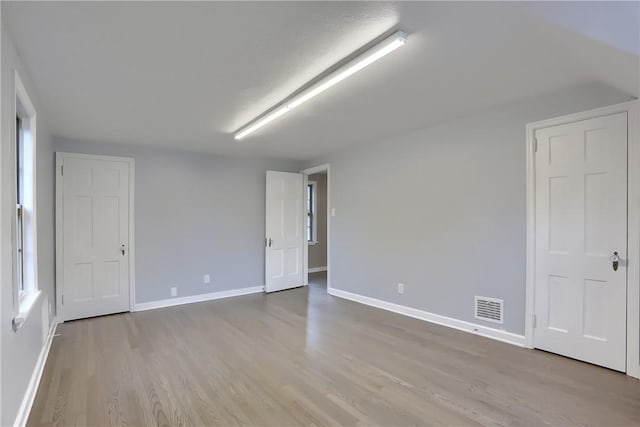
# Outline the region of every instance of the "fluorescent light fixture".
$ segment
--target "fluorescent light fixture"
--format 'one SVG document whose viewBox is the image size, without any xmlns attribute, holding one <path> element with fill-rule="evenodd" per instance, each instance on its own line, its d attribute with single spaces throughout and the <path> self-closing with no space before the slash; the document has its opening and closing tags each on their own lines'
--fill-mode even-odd
<svg viewBox="0 0 640 427">
<path fill-rule="evenodd" d="M 240 140 L 255 131 L 321 93 L 369 65 L 407 43 L 407 34 L 401 31 L 397 31 L 373 47 L 315 83 L 294 97 L 287 100 L 280 105 L 259 118 L 251 122 L 236 132 L 234 136 L 235 140 Z"/>
</svg>

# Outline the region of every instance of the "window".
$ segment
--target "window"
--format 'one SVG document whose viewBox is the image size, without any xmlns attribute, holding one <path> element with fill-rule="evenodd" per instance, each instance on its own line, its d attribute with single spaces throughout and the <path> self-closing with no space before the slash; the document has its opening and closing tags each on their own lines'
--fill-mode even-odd
<svg viewBox="0 0 640 427">
<path fill-rule="evenodd" d="M 316 189 L 317 182 L 309 181 L 307 188 L 307 239 L 308 243 L 312 244 L 316 243 Z"/>
<path fill-rule="evenodd" d="M 25 295 L 24 276 L 24 174 L 25 170 L 24 163 L 24 153 L 23 122 L 20 116 L 16 116 L 16 212 L 16 240 L 15 244 L 16 252 L 16 284 L 18 292 L 18 297 L 21 301 Z"/>
<path fill-rule="evenodd" d="M 40 294 L 37 282 L 36 195 L 36 170 L 35 166 L 36 152 L 36 112 L 24 87 L 17 73 L 15 77 L 15 104 L 16 124 L 14 154 L 15 184 L 15 215 L 13 239 L 14 279 L 14 314 L 13 325 L 16 330 L 21 326 Z"/>
</svg>

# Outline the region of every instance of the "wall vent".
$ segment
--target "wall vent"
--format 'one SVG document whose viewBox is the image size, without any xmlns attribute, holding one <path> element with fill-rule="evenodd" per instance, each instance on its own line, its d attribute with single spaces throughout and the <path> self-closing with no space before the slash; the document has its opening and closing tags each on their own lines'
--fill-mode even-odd
<svg viewBox="0 0 640 427">
<path fill-rule="evenodd" d="M 475 296 L 475 318 L 486 321 L 503 324 L 503 308 L 504 301 L 500 299 L 479 296 Z"/>
</svg>

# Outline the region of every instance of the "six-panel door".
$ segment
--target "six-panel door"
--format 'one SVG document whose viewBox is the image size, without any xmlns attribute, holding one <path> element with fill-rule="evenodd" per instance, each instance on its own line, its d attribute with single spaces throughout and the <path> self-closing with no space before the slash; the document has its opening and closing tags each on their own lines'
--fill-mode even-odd
<svg viewBox="0 0 640 427">
<path fill-rule="evenodd" d="M 535 347 L 618 370 L 624 371 L 626 362 L 626 284 L 627 217 L 627 112 L 537 130 L 534 136 L 537 140 L 536 165 L 536 235 L 535 310 L 537 322 L 534 334 Z M 614 264 L 615 256 L 619 257 L 618 265 Z"/>
<path fill-rule="evenodd" d="M 63 276 L 62 299 L 64 320 L 68 320 L 128 311 L 129 307 L 129 204 L 129 164 L 124 161 L 95 159 L 69 156 L 63 159 L 63 189 L 62 205 L 63 225 Z"/>
<path fill-rule="evenodd" d="M 303 208 L 304 204 L 303 193 L 303 174 L 294 173 L 267 171 L 266 180 L 266 226 L 265 249 L 265 291 L 270 292 L 303 286 L 303 250 L 306 243 L 303 233 Z"/>
</svg>

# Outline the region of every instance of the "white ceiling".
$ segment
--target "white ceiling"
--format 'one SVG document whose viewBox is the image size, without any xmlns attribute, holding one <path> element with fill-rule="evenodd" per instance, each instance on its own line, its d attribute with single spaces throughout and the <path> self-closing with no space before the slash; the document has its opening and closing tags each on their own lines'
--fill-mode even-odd
<svg viewBox="0 0 640 427">
<path fill-rule="evenodd" d="M 96 141 L 139 144 L 227 154 L 253 154 L 308 159 L 352 144 L 375 140 L 537 94 L 587 82 L 601 81 L 638 97 L 639 93 L 639 3 L 513 3 L 249 2 L 2 2 L 2 15 L 31 74 L 53 133 L 57 136 Z M 232 132 L 283 99 L 329 67 L 378 36 L 398 28 L 410 33 L 407 45 L 237 144 L 233 139 Z"/>
</svg>

